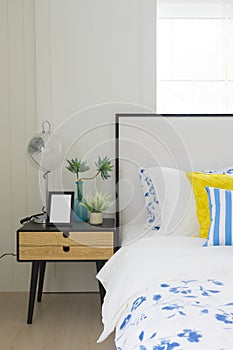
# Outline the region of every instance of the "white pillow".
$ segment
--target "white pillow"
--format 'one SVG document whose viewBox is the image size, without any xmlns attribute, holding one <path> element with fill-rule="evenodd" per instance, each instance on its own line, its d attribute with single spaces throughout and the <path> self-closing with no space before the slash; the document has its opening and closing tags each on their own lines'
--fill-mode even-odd
<svg viewBox="0 0 233 350">
<path fill-rule="evenodd" d="M 158 230 L 161 225 L 160 219 L 161 211 L 157 191 L 147 171 L 147 168 L 140 168 L 139 171 L 140 180 L 145 201 L 146 205 L 147 218 L 145 223 L 144 228 L 151 228 L 154 230 Z M 210 174 L 227 174 L 233 176 L 233 166 L 228 167 L 216 170 L 217 169 L 205 170 L 197 170 L 203 173 Z"/>
<path fill-rule="evenodd" d="M 209 174 L 226 174 L 230 176 L 233 176 L 233 166 L 229 167 L 228 167 L 220 169 L 205 170 L 201 170 L 201 172 Z"/>
<path fill-rule="evenodd" d="M 121 230 L 119 232 L 119 236 L 120 246 L 126 246 L 130 244 L 131 244 L 139 239 L 147 237 L 154 237 L 154 230 L 151 228 L 146 228 L 144 227 L 140 224 L 137 225 L 133 224 L 129 224 L 129 225 L 122 226 Z M 161 230 L 158 232 L 161 233 Z"/>
<path fill-rule="evenodd" d="M 196 204 L 191 185 L 188 179 L 187 179 L 185 171 L 170 168 L 160 167 L 150 167 L 146 168 L 147 172 L 151 179 L 156 190 L 161 209 L 161 229 L 168 234 L 187 236 L 198 235 L 199 231 L 199 225 L 196 214 Z"/>
<path fill-rule="evenodd" d="M 152 181 L 148 175 L 146 169 L 142 168 L 140 170 L 139 168 L 139 173 L 140 181 L 145 201 L 146 205 L 146 211 L 147 215 L 145 225 L 144 223 L 144 228 L 150 228 L 154 230 L 158 230 L 160 227 L 160 219 L 161 211 L 160 206 L 154 186 Z"/>
</svg>

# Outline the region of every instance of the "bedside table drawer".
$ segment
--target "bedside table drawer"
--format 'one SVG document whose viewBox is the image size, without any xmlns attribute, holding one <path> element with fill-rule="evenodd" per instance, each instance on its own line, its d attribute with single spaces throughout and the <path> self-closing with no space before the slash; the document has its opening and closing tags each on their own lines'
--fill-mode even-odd
<svg viewBox="0 0 233 350">
<path fill-rule="evenodd" d="M 19 237 L 18 241 L 19 245 L 19 260 L 107 260 L 114 254 L 114 232 L 73 232 L 69 233 L 67 238 L 62 232 L 19 232 Z"/>
<path fill-rule="evenodd" d="M 30 247 L 37 246 L 50 246 L 64 244 L 66 239 L 63 235 L 63 233 L 59 231 L 60 232 L 19 232 L 19 245 L 22 246 L 26 246 Z"/>
<path fill-rule="evenodd" d="M 112 232 L 70 232 L 68 240 L 73 244 L 80 244 L 85 246 L 98 247 L 104 247 L 102 248 L 109 247 L 113 247 L 114 243 L 114 233 Z"/>
<path fill-rule="evenodd" d="M 49 261 L 54 260 L 107 260 L 113 255 L 114 251 L 113 247 L 109 248 L 97 248 L 85 246 L 49 246 L 25 247 L 21 246 L 19 250 L 19 260 L 47 260 Z"/>
<path fill-rule="evenodd" d="M 114 242 L 114 232 L 102 232 L 70 232 L 68 236 L 69 237 L 65 237 L 62 232 L 19 232 L 19 245 L 26 246 L 39 246 L 68 245 L 66 244 L 73 245 L 77 245 L 77 244 L 100 247 L 109 247 L 113 246 Z"/>
</svg>

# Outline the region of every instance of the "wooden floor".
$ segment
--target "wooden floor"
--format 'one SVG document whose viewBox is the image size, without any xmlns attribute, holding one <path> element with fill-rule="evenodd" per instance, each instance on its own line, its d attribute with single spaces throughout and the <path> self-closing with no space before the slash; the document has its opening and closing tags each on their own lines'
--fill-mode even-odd
<svg viewBox="0 0 233 350">
<path fill-rule="evenodd" d="M 115 350 L 114 341 L 114 335 L 109 336 L 107 340 L 102 343 L 98 344 L 96 342 L 102 330 L 102 326 L 100 310 L 100 303 L 98 293 L 43 294 L 43 298 L 41 303 L 36 302 L 33 321 L 32 325 L 27 325 L 26 323 L 28 300 L 28 293 L 20 292 L 0 292 L 0 349 L 9 350 L 106 350 Z"/>
</svg>

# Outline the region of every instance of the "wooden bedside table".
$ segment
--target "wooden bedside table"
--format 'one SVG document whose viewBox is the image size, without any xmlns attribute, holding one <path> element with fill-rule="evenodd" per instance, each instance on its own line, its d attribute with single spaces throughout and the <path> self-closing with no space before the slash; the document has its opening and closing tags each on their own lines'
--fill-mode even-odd
<svg viewBox="0 0 233 350">
<path fill-rule="evenodd" d="M 39 274 L 39 279 L 37 301 L 41 302 L 43 290 L 46 262 L 54 261 L 96 261 L 97 272 L 102 268 L 104 264 L 114 253 L 117 249 L 118 244 L 118 240 L 116 232 L 114 219 L 104 219 L 103 225 L 94 226 L 84 222 L 76 222 L 68 227 L 47 226 L 44 224 L 36 224 L 31 222 L 26 224 L 17 231 L 17 262 L 32 262 L 30 291 L 27 323 L 31 324 L 32 322 L 35 298 L 37 288 L 38 276 Z M 99 283 L 101 302 L 103 301 L 105 291 L 102 285 Z"/>
</svg>

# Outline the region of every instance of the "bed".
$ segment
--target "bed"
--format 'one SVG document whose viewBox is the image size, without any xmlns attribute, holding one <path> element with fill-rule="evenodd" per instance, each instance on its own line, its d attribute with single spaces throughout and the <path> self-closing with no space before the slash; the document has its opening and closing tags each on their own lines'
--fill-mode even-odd
<svg viewBox="0 0 233 350">
<path fill-rule="evenodd" d="M 121 239 L 121 247 L 96 276 L 106 289 L 102 312 L 104 328 L 98 342 L 102 341 L 115 329 L 115 342 L 117 350 L 149 350 L 196 349 L 227 350 L 233 349 L 233 270 L 233 172 L 232 161 L 233 139 L 233 115 L 118 115 L 116 119 L 116 179 L 118 195 L 117 210 L 117 222 Z"/>
</svg>

